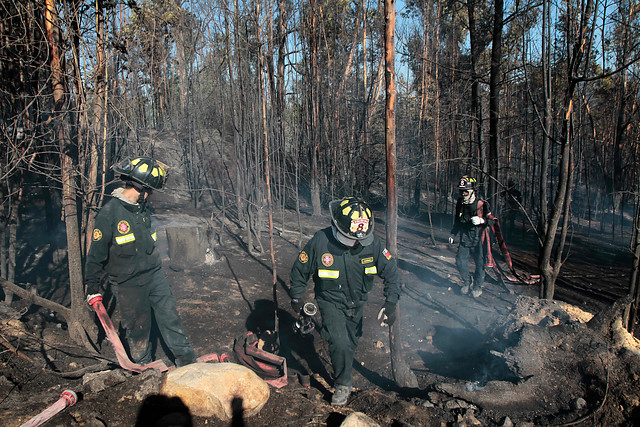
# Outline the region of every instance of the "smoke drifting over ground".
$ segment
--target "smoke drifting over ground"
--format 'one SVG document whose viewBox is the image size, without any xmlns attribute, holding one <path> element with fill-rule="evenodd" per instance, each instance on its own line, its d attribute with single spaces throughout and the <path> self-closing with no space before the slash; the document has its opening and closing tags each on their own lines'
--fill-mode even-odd
<svg viewBox="0 0 640 427">
<path fill-rule="evenodd" d="M 400 324 L 405 360 L 418 378 L 418 390 L 399 390 L 393 383 L 387 328 L 381 328 L 376 316 L 384 300 L 381 283 L 377 281 L 365 311 L 363 336 L 357 351 L 354 372 L 356 390 L 345 408 L 337 410 L 329 405 L 332 380 L 327 344 L 316 331 L 302 337 L 293 333 L 293 317 L 286 292 L 290 268 L 297 255 L 298 232 L 276 225 L 275 242 L 278 281 L 277 288 L 282 353 L 295 371 L 311 373 L 310 387 L 304 387 L 292 373 L 289 386 L 274 393 L 259 415 L 245 421 L 251 426 L 324 424 L 337 425 L 350 411 L 362 411 L 383 425 L 453 425 L 475 419 L 486 425 L 503 425 L 507 416 L 514 422 L 533 422 L 543 425 L 567 423 L 589 415 L 596 425 L 630 425 L 640 405 L 638 353 L 634 337 L 625 336 L 612 313 L 587 326 L 592 314 L 570 305 L 536 299 L 538 287 L 525 285 L 506 287 L 489 275 L 481 298 L 459 295 L 454 249 L 446 243 L 447 227 L 436 229 L 436 244 L 427 243 L 427 230 L 424 222 L 401 218 L 398 259 L 404 288 L 400 308 Z M 174 269 L 166 233 L 160 233 L 160 248 L 179 306 L 179 311 L 197 354 L 232 353 L 233 340 L 249 331 L 260 333 L 274 328 L 273 290 L 269 254 L 249 250 L 243 242 L 247 230 L 227 222 L 219 239 L 207 240 L 208 247 L 220 256 L 212 262 Z M 122 375 L 121 382 L 94 393 L 79 379 L 65 379 L 49 371 L 73 371 L 97 362 L 90 355 L 78 355 L 58 318 L 23 301 L 7 316 L 38 339 L 27 346 L 27 334 L 12 336 L 7 325 L 0 332 L 19 351 L 37 363 L 31 364 L 11 351 L 2 352 L 0 419 L 21 421 L 16 415 L 36 414 L 63 387 L 83 391 L 82 398 L 72 409 L 62 413 L 54 422 L 62 426 L 102 420 L 109 425 L 134 425 L 136 413 L 142 404 L 139 389 L 152 386 L 139 376 Z M 157 224 L 163 229 L 209 227 L 210 214 L 181 213 L 158 209 Z M 628 265 L 600 247 L 600 251 L 584 250 L 583 264 L 573 267 L 575 271 L 599 272 L 598 285 L 605 286 L 606 270 L 589 270 L 603 267 L 589 256 L 607 257 L 606 267 Z M 56 271 L 64 271 L 64 261 L 53 269 L 46 263 L 32 262 L 40 267 L 38 291 L 49 289 Z M 330 220 L 303 215 L 303 240 Z M 214 420 L 194 417 L 194 426 L 227 426 Z M 33 245 L 43 235 L 34 220 L 32 232 L 36 235 L 23 241 Z M 294 212 L 286 212 L 285 224 L 298 224 Z M 519 248 L 518 259 L 535 259 L 535 255 Z M 54 290 L 64 297 L 65 288 L 61 281 Z M 158 346 L 157 357 L 172 363 Z M 109 355 L 109 344 L 103 341 L 101 350 Z"/>
</svg>

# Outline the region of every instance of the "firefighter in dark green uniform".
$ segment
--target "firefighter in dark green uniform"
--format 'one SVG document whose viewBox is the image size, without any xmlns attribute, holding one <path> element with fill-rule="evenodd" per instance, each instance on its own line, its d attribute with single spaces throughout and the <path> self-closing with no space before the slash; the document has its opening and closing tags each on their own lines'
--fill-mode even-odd
<svg viewBox="0 0 640 427">
<path fill-rule="evenodd" d="M 313 278 L 315 286 L 315 295 L 322 318 L 321 334 L 329 343 L 335 383 L 331 404 L 336 406 L 345 405 L 352 389 L 352 365 L 355 351 L 362 332 L 363 310 L 376 275 L 383 278 L 385 302 L 377 317 L 386 325 L 391 325 L 395 320 L 396 305 L 400 294 L 396 261 L 373 232 L 373 213 L 366 203 L 354 197 L 347 197 L 329 204 L 333 225 L 317 232 L 301 251 L 293 266 L 290 277 L 290 293 L 293 310 L 298 314 L 304 305 L 304 295 L 309 278 Z"/>
<path fill-rule="evenodd" d="M 456 265 L 463 283 L 460 289 L 461 294 L 465 295 L 470 292 L 475 299 L 482 295 L 482 288 L 485 278 L 486 250 L 481 237 L 485 231 L 486 227 L 494 224 L 488 202 L 478 199 L 476 192 L 476 180 L 466 175 L 460 178 L 458 188 L 460 195 L 457 201 L 454 222 L 448 242 L 453 245 L 455 239 L 460 240 L 456 257 Z M 469 257 L 473 256 L 475 267 L 474 276 L 470 274 L 468 265 Z"/>
<path fill-rule="evenodd" d="M 133 159 L 128 158 L 114 166 L 114 171 L 119 174 L 125 185 L 113 191 L 111 199 L 101 208 L 96 217 L 92 240 L 85 264 L 85 282 L 88 296 L 87 301 L 100 294 L 102 278 L 106 275 L 116 297 L 131 358 L 136 363 L 147 364 L 153 361 L 150 333 L 153 315 L 164 341 L 173 354 L 177 367 L 196 362 L 196 357 L 177 312 L 175 298 L 162 269 L 160 257 L 156 248 L 156 232 L 151 226 L 151 220 L 147 206 L 147 197 L 155 190 L 161 189 L 166 179 L 165 166 L 149 157 L 138 157 Z"/>
</svg>

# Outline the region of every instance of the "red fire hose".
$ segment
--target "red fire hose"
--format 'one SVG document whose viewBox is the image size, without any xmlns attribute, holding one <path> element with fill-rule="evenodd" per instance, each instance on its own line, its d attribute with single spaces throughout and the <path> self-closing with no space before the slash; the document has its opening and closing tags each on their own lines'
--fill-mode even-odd
<svg viewBox="0 0 640 427">
<path fill-rule="evenodd" d="M 165 372 L 176 367 L 168 368 L 162 360 L 158 360 L 145 365 L 136 364 L 130 360 L 114 326 L 102 302 L 102 298 L 99 294 L 88 301 L 96 313 L 100 321 L 108 339 L 115 351 L 120 366 L 124 369 L 139 373 L 149 369 L 154 369 Z M 230 356 L 224 353 L 220 355 L 214 353 L 210 353 L 197 358 L 197 362 L 201 363 L 212 362 L 230 362 Z"/>
<path fill-rule="evenodd" d="M 168 368 L 162 360 L 158 360 L 145 365 L 136 364 L 130 360 L 122 343 L 102 302 L 102 297 L 98 295 L 90 299 L 89 303 L 93 308 L 97 315 L 105 331 L 107 337 L 114 349 L 120 366 L 124 369 L 139 373 L 149 369 L 155 369 L 163 372 L 168 371 Z"/>
<path fill-rule="evenodd" d="M 76 393 L 70 390 L 64 390 L 57 401 L 49 407 L 25 423 L 20 426 L 23 427 L 34 427 L 42 424 L 67 407 L 74 405 L 77 401 L 77 397 Z"/>
</svg>

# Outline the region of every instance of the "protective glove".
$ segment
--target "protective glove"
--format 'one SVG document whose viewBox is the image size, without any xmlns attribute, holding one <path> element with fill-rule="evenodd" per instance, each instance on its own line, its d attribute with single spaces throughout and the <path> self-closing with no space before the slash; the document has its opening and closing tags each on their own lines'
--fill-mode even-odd
<svg viewBox="0 0 640 427">
<path fill-rule="evenodd" d="M 299 314 L 304 306 L 304 301 L 300 299 L 296 298 L 292 298 L 291 301 L 291 306 L 295 313 L 298 314 Z"/>
<path fill-rule="evenodd" d="M 485 220 L 482 218 L 478 216 L 474 216 L 470 218 L 473 225 L 477 226 L 485 223 Z"/>
<path fill-rule="evenodd" d="M 98 293 L 94 294 L 91 294 L 87 295 L 86 300 L 87 304 L 91 305 L 90 304 L 90 302 L 93 298 L 97 297 L 101 297 L 102 295 Z"/>
<path fill-rule="evenodd" d="M 392 326 L 396 319 L 396 303 L 385 302 L 385 303 L 379 312 L 377 318 L 381 322 L 381 326 Z"/>
<path fill-rule="evenodd" d="M 449 244 L 453 244 L 454 242 L 454 238 L 455 238 L 454 234 L 451 234 L 449 237 L 448 242 L 449 240 Z"/>
</svg>

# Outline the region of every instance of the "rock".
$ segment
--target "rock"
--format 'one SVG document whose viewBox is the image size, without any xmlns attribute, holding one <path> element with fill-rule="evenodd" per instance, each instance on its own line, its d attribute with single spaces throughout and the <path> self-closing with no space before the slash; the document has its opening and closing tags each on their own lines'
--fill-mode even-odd
<svg viewBox="0 0 640 427">
<path fill-rule="evenodd" d="M 514 425 L 511 419 L 507 416 L 506 416 L 501 426 L 502 427 L 513 427 Z"/>
<path fill-rule="evenodd" d="M 127 378 L 124 374 L 122 370 L 112 370 L 110 371 L 103 371 L 92 373 L 88 373 L 83 376 L 83 386 L 87 392 L 96 393 L 124 382 Z"/>
<path fill-rule="evenodd" d="M 456 420 L 453 424 L 454 427 L 473 427 L 482 426 L 482 422 L 481 424 L 472 414 L 472 416 L 471 420 L 465 413 L 464 417 L 462 414 L 458 414 Z"/>
<path fill-rule="evenodd" d="M 460 401 L 456 399 L 452 399 L 445 402 L 444 407 L 447 410 L 453 410 L 462 408 L 461 404 L 460 406 Z"/>
<path fill-rule="evenodd" d="M 251 370 L 243 366 L 232 363 L 219 363 L 215 364 L 203 363 L 195 363 L 170 371 L 166 376 L 162 389 L 162 393 L 168 396 L 179 397 L 195 416 L 210 417 L 214 416 L 224 421 L 229 421 L 235 416 L 234 409 L 242 411 L 243 416 L 252 416 L 258 413 L 266 403 L 270 395 L 269 386 Z"/>
<path fill-rule="evenodd" d="M 573 403 L 573 405 L 574 409 L 578 411 L 582 410 L 587 407 L 587 403 L 585 399 L 581 398 L 577 398 Z"/>
<path fill-rule="evenodd" d="M 636 357 L 640 356 L 640 341 L 626 330 L 626 329 L 623 325 L 621 316 L 614 319 L 611 325 L 611 334 L 614 347 L 628 351 Z"/>
<path fill-rule="evenodd" d="M 1 376 L 0 377 L 0 387 L 14 387 L 15 385 L 13 382 L 8 379 L 3 375 Z"/>
<path fill-rule="evenodd" d="M 456 427 L 471 427 L 471 426 L 475 427 L 482 426 L 482 424 L 475 416 L 473 410 L 467 410 L 463 416 L 460 414 L 458 415 L 456 423 Z"/>
<path fill-rule="evenodd" d="M 88 411 L 90 412 L 73 409 L 69 410 L 69 414 L 74 421 L 79 425 L 86 427 L 105 427 L 106 425 L 99 417 L 94 411 Z"/>
<path fill-rule="evenodd" d="M 340 427 L 379 427 L 379 424 L 369 417 L 363 413 L 359 412 L 354 412 L 349 414 L 340 425 Z"/>
<path fill-rule="evenodd" d="M 154 369 L 149 369 L 134 377 L 134 381 L 138 383 L 135 388 L 136 391 L 133 396 L 136 401 L 141 402 L 145 400 L 146 398 L 159 392 L 161 388 L 164 375 L 162 372 Z"/>
<path fill-rule="evenodd" d="M 442 403 L 443 401 L 447 400 L 447 398 L 444 394 L 433 391 L 432 391 L 428 393 L 428 397 L 430 401 L 437 405 L 438 404 Z"/>
</svg>

